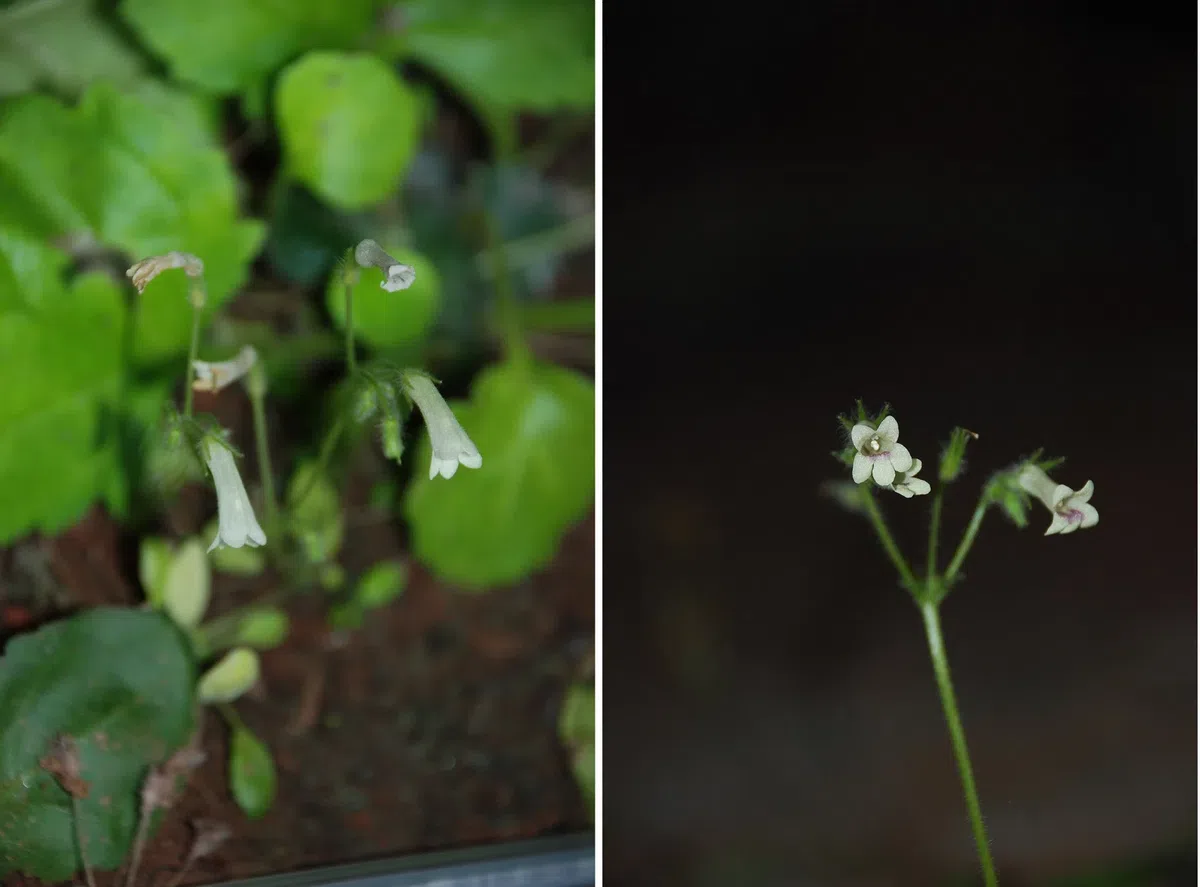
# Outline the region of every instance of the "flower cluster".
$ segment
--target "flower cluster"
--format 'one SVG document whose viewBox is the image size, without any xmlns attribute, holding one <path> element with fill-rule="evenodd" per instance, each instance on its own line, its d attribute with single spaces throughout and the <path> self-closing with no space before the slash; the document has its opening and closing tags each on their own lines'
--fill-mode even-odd
<svg viewBox="0 0 1200 887">
<path fill-rule="evenodd" d="M 1052 522 L 1044 535 L 1072 533 L 1080 527 L 1088 528 L 1097 524 L 1099 519 L 1097 509 L 1089 502 L 1094 491 L 1094 483 L 1089 479 L 1082 488 L 1076 491 L 1065 485 L 1056 483 L 1040 468 L 1032 464 L 1027 464 L 1021 470 L 1018 480 L 1020 487 L 1042 503 L 1052 513 Z"/>
<path fill-rule="evenodd" d="M 853 460 L 852 473 L 854 482 L 860 484 L 871 478 L 879 485 L 893 490 L 906 498 L 928 494 L 932 488 L 925 480 L 915 477 L 922 467 L 921 460 L 913 458 L 907 448 L 898 442 L 899 434 L 898 421 L 889 415 L 876 427 L 864 422 L 856 423 L 851 430 L 851 439 L 855 452 Z"/>
</svg>

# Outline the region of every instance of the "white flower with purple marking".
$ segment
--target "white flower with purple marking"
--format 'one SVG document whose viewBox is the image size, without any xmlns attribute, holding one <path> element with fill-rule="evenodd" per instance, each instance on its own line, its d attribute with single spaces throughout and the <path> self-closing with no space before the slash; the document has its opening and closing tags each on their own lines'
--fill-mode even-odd
<svg viewBox="0 0 1200 887">
<path fill-rule="evenodd" d="M 893 483 L 897 473 L 909 472 L 914 462 L 907 448 L 898 443 L 898 423 L 894 417 L 887 416 L 876 429 L 867 423 L 855 424 L 851 431 L 851 438 L 855 451 L 852 472 L 853 480 L 860 485 L 872 476 L 876 484 L 887 487 Z"/>
<path fill-rule="evenodd" d="M 1071 533 L 1081 527 L 1086 528 L 1096 525 L 1099 519 L 1097 509 L 1089 503 L 1095 489 L 1093 482 L 1089 479 L 1082 488 L 1076 491 L 1063 484 L 1056 484 L 1043 470 L 1029 463 L 1021 471 L 1017 481 L 1022 489 L 1043 503 L 1052 514 L 1052 522 L 1044 535 Z"/>
<path fill-rule="evenodd" d="M 440 474 L 444 478 L 450 479 L 455 474 L 459 464 L 471 469 L 479 469 L 482 464 L 482 456 L 430 378 L 420 373 L 406 372 L 403 377 L 404 389 L 423 415 L 430 438 L 432 453 L 429 475 L 431 480 Z"/>
<path fill-rule="evenodd" d="M 923 479 L 916 477 L 922 466 L 921 460 L 913 458 L 910 469 L 904 472 L 897 472 L 890 489 L 906 498 L 911 498 L 915 495 L 925 495 L 931 492 L 931 485 Z"/>
</svg>

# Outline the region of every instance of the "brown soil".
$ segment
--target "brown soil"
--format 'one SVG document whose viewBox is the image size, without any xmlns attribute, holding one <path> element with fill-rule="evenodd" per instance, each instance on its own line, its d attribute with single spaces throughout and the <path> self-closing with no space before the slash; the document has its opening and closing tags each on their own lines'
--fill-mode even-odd
<svg viewBox="0 0 1200 887">
<path fill-rule="evenodd" d="M 277 800 L 262 820 L 247 820 L 227 789 L 228 730 L 216 712 L 206 712 L 202 737 L 207 759 L 148 846 L 140 866 L 139 887 L 168 884 L 187 855 L 194 818 L 219 819 L 234 833 L 214 857 L 198 862 L 182 884 L 199 884 L 374 857 L 485 843 L 588 828 L 588 816 L 556 733 L 562 692 L 589 658 L 593 628 L 594 532 L 590 517 L 568 532 L 555 563 L 525 583 L 472 596 L 446 588 L 416 564 L 404 595 L 369 618 L 362 629 L 339 640 L 330 636 L 316 597 L 295 598 L 288 606 L 294 622 L 285 644 L 262 655 L 263 678 L 257 691 L 235 703 L 240 715 L 274 753 L 279 781 Z M 81 606 L 128 604 L 139 599 L 114 522 L 98 507 L 76 526 L 41 545 L 64 597 Z M 343 561 L 349 567 L 403 554 L 396 524 L 388 522 L 352 535 Z M 216 577 L 212 615 L 253 598 L 262 582 Z M 124 883 L 111 873 L 97 873 L 98 887 Z M 32 887 L 43 882 L 14 874 L 7 884 Z"/>
</svg>

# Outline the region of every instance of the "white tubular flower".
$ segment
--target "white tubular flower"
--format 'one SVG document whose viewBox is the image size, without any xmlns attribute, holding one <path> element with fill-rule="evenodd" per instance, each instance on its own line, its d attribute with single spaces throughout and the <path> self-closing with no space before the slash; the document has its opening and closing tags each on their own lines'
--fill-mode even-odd
<svg viewBox="0 0 1200 887">
<path fill-rule="evenodd" d="M 1042 502 L 1053 514 L 1052 522 L 1044 535 L 1071 533 L 1081 527 L 1086 528 L 1096 525 L 1099 519 L 1097 509 L 1089 503 L 1094 491 L 1094 483 L 1089 479 L 1080 490 L 1074 491 L 1068 486 L 1056 483 L 1043 471 L 1031 463 L 1023 468 L 1018 478 L 1018 482 L 1022 489 Z"/>
<path fill-rule="evenodd" d="M 246 375 L 257 362 L 257 352 L 251 345 L 245 345 L 234 358 L 221 362 L 192 361 L 196 376 L 192 386 L 194 390 L 201 391 L 217 392 Z"/>
<path fill-rule="evenodd" d="M 430 480 L 439 475 L 448 479 L 454 475 L 459 463 L 468 468 L 476 469 L 482 466 L 482 456 L 464 430 L 432 381 L 426 376 L 416 373 L 405 373 L 404 378 L 405 390 L 420 410 L 424 418 L 429 432 L 433 453 L 430 466 Z"/>
<path fill-rule="evenodd" d="M 898 443 L 898 423 L 894 417 L 888 416 L 880 424 L 878 429 L 864 423 L 854 425 L 851 431 L 851 440 L 856 451 L 852 471 L 853 481 L 860 484 L 873 476 L 875 483 L 886 487 L 892 484 L 897 473 L 909 471 L 914 461 L 906 447 Z"/>
<path fill-rule="evenodd" d="M 126 271 L 126 275 L 131 279 L 139 294 L 143 292 L 146 285 L 164 271 L 181 267 L 188 276 L 195 278 L 202 276 L 204 267 L 203 261 L 193 254 L 176 251 L 172 251 L 162 255 L 149 257 L 136 263 Z"/>
<path fill-rule="evenodd" d="M 925 495 L 931 492 L 931 487 L 928 482 L 915 476 L 920 470 L 922 466 L 921 460 L 913 458 L 910 470 L 903 472 L 898 472 L 890 488 L 906 498 L 911 498 L 915 495 Z"/>
<path fill-rule="evenodd" d="M 254 547 L 265 545 L 266 535 L 257 520 L 230 450 L 216 441 L 206 440 L 207 463 L 213 478 L 218 500 L 218 531 L 207 551 L 211 552 L 218 547 L 240 548 L 247 545 Z"/>
<path fill-rule="evenodd" d="M 355 250 L 355 261 L 362 267 L 377 267 L 383 272 L 385 279 L 380 283 L 381 288 L 389 292 L 406 289 L 411 286 L 415 279 L 415 269 L 408 265 L 399 262 L 380 247 L 378 243 L 370 239 L 365 239 L 358 244 Z"/>
</svg>

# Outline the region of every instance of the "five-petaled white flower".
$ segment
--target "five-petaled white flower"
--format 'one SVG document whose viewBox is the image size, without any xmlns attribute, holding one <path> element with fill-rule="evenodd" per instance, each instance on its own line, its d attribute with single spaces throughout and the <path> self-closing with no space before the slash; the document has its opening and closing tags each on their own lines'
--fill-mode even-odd
<svg viewBox="0 0 1200 887">
<path fill-rule="evenodd" d="M 915 495 L 926 495 L 932 490 L 929 483 L 923 479 L 915 477 L 922 467 L 921 460 L 913 458 L 910 470 L 902 472 L 898 471 L 891 487 L 897 493 L 909 499 Z"/>
<path fill-rule="evenodd" d="M 1070 533 L 1081 527 L 1086 528 L 1096 525 L 1099 519 L 1097 509 L 1089 503 L 1094 491 L 1094 483 L 1089 479 L 1080 490 L 1074 491 L 1068 486 L 1055 483 L 1042 469 L 1028 463 L 1022 470 L 1017 480 L 1022 489 L 1041 501 L 1053 514 L 1052 522 L 1045 534 Z"/>
<path fill-rule="evenodd" d="M 854 483 L 863 483 L 872 475 L 876 484 L 887 487 L 892 484 L 898 472 L 909 472 L 914 461 L 907 448 L 898 443 L 898 423 L 894 417 L 888 416 L 882 421 L 877 429 L 865 423 L 855 424 L 851 431 L 851 438 L 855 451 L 852 472 Z"/>
<path fill-rule="evenodd" d="M 209 553 L 220 546 L 239 548 L 244 546 L 257 547 L 266 544 L 266 535 L 257 520 L 230 450 L 215 440 L 204 441 L 207 463 L 213 478 L 218 500 L 218 532 L 208 549 Z"/>
<path fill-rule="evenodd" d="M 410 372 L 403 376 L 405 390 L 420 410 L 426 422 L 432 447 L 432 454 L 429 477 L 433 480 L 438 474 L 447 479 L 454 475 L 459 463 L 468 468 L 476 469 L 482 466 L 482 456 L 462 427 L 431 379 L 421 374 Z"/>
<path fill-rule="evenodd" d="M 251 345 L 245 345 L 233 359 L 220 362 L 192 361 L 196 376 L 192 386 L 194 390 L 215 392 L 221 390 L 250 371 L 257 361 L 257 352 Z"/>
<path fill-rule="evenodd" d="M 399 262 L 380 247 L 378 243 L 370 239 L 365 239 L 358 244 L 355 250 L 355 261 L 362 267 L 377 267 L 383 272 L 384 278 L 379 287 L 389 292 L 406 289 L 415 281 L 416 272 L 413 267 Z"/>
</svg>

